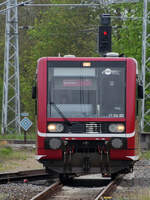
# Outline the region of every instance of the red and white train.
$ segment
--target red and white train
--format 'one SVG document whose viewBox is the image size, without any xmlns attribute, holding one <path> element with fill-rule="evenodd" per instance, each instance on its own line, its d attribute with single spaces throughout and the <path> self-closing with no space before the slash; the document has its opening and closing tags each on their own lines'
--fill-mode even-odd
<svg viewBox="0 0 150 200">
<path fill-rule="evenodd" d="M 132 58 L 120 57 L 45 57 L 38 59 L 37 72 L 37 84 L 36 88 L 37 98 L 37 154 L 36 159 L 43 164 L 47 170 L 54 170 L 59 173 L 67 175 L 74 173 L 101 173 L 105 175 L 111 176 L 123 170 L 129 171 L 133 166 L 135 162 L 139 159 L 139 153 L 138 124 L 137 120 L 138 114 L 138 101 L 142 96 L 142 88 L 139 83 L 138 78 L 138 69 L 136 60 Z M 33 91 L 33 96 L 35 96 Z"/>
</svg>

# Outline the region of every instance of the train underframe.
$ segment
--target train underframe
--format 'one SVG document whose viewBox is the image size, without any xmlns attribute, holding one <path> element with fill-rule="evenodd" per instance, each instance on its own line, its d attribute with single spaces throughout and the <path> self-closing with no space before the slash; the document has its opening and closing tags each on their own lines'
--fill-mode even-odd
<svg viewBox="0 0 150 200">
<path fill-rule="evenodd" d="M 120 172 L 124 172 L 128 173 L 128 172 L 132 171 L 135 161 L 127 157 L 129 156 L 130 157 L 132 153 L 128 150 L 124 150 L 120 149 L 120 150 L 111 149 L 111 147 L 110 143 L 103 142 L 102 141 L 100 146 L 98 141 L 98 143 L 94 142 L 89 143 L 89 141 L 85 141 L 84 146 L 82 143 L 82 146 L 78 140 L 78 144 L 74 141 L 75 142 L 70 141 L 70 144 L 62 148 L 62 159 L 60 160 L 56 159 L 44 158 L 44 157 L 38 161 L 43 164 L 47 171 L 51 170 L 55 171 L 60 174 L 80 174 L 101 173 L 103 177 L 104 176 L 110 176 L 110 177 Z M 118 159 L 116 156 L 118 156 L 119 155 Z"/>
</svg>

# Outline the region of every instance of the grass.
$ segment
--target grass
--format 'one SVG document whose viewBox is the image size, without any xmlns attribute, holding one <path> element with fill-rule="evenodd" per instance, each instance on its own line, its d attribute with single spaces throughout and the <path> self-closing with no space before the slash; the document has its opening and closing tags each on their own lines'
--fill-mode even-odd
<svg viewBox="0 0 150 200">
<path fill-rule="evenodd" d="M 0 161 L 6 161 L 12 159 L 10 160 L 17 159 L 22 160 L 26 160 L 28 152 L 27 152 L 24 150 L 20 150 L 16 151 L 18 150 L 13 150 L 12 148 L 8 146 L 9 147 L 4 147 L 0 148 Z"/>
<path fill-rule="evenodd" d="M 0 139 L 2 140 L 7 139 L 5 140 L 9 139 L 24 140 L 24 133 L 19 134 L 13 133 L 15 134 L 8 134 L 0 135 Z M 36 133 L 28 133 L 27 131 L 26 136 L 27 140 L 35 140 L 36 138 Z"/>
<path fill-rule="evenodd" d="M 29 151 L 25 150 L 14 150 L 10 147 L 9 146 L 5 146 L 0 148 L 0 171 L 5 171 L 12 168 L 13 167 L 17 166 L 18 164 L 19 159 L 21 161 L 25 160 L 30 157 Z M 32 154 L 34 153 L 35 155 L 35 150 L 32 150 Z"/>
<path fill-rule="evenodd" d="M 0 149 L 0 156 L 1 160 L 2 158 L 6 158 L 10 156 L 12 153 L 13 152 L 11 147 L 4 147 Z"/>
<path fill-rule="evenodd" d="M 150 160 L 150 151 L 145 151 L 147 152 L 143 152 L 141 156 L 142 159 L 145 159 Z"/>
</svg>

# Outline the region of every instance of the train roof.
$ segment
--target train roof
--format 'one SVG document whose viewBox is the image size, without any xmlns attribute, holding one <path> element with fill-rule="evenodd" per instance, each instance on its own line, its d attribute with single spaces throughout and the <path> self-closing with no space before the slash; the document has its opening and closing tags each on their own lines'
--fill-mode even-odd
<svg viewBox="0 0 150 200">
<path fill-rule="evenodd" d="M 127 57 L 121 57 L 117 56 L 118 54 L 115 55 L 114 53 L 110 53 L 106 56 L 102 57 L 76 57 L 73 55 L 66 55 L 63 57 L 43 57 L 38 60 L 38 64 L 41 60 L 45 59 L 43 60 L 52 61 L 123 61 L 132 60 L 136 65 L 136 73 L 138 76 L 138 64 L 136 59 L 135 58 Z"/>
</svg>

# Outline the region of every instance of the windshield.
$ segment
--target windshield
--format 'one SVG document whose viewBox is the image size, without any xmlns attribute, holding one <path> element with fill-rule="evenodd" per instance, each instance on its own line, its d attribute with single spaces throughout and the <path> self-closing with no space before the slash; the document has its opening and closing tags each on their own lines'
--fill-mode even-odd
<svg viewBox="0 0 150 200">
<path fill-rule="evenodd" d="M 96 118 L 101 117 L 106 118 L 121 117 L 125 117 L 125 67 L 96 67 L 91 68 L 71 67 L 48 67 L 48 96 L 47 113 L 48 117 L 59 118 L 63 118 L 60 114 L 52 105 L 53 102 L 67 118 Z"/>
</svg>

